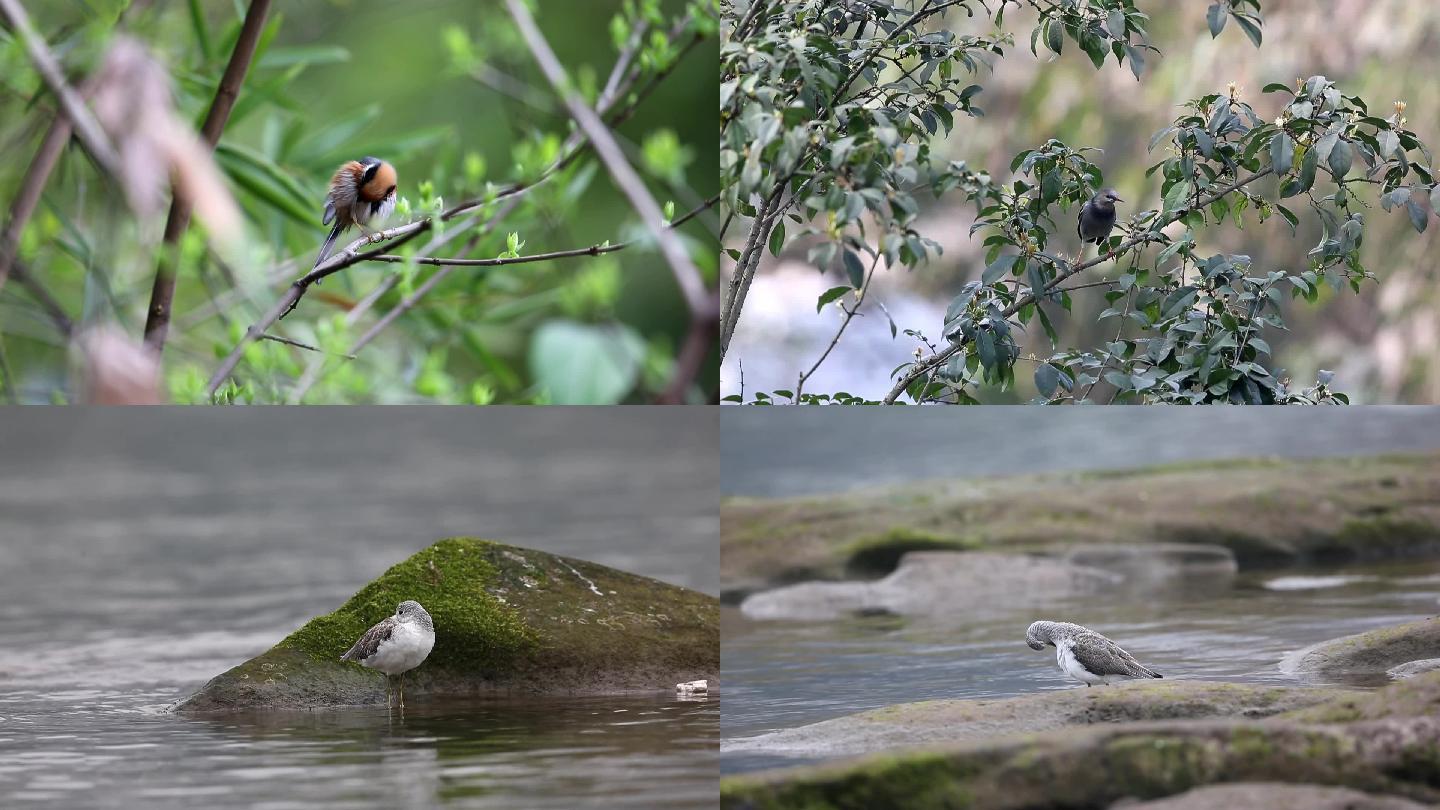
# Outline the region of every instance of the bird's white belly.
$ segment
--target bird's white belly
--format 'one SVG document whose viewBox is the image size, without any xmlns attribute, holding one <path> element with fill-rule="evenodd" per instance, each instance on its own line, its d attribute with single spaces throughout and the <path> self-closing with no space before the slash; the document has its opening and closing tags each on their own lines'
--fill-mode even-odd
<svg viewBox="0 0 1440 810">
<path fill-rule="evenodd" d="M 1058 666 L 1070 677 L 1087 685 L 1106 684 L 1126 679 L 1122 676 L 1098 676 L 1085 669 L 1074 656 L 1071 641 L 1067 640 L 1056 645 Z"/>
<path fill-rule="evenodd" d="M 424 661 L 433 647 L 435 635 L 426 632 L 415 623 L 407 622 L 396 625 L 389 638 L 379 644 L 376 652 L 362 661 L 362 665 L 382 672 L 388 675 L 396 675 L 414 668 Z"/>
</svg>

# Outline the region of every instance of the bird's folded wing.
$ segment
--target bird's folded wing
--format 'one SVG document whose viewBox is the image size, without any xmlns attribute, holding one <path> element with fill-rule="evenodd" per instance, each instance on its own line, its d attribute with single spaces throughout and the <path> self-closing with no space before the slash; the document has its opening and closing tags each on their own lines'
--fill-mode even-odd
<svg viewBox="0 0 1440 810">
<path fill-rule="evenodd" d="M 340 660 L 355 661 L 362 661 L 374 654 L 382 643 L 390 638 L 396 623 L 394 617 L 389 617 L 373 626 L 342 656 Z"/>
<path fill-rule="evenodd" d="M 1102 636 L 1092 632 L 1079 635 L 1073 641 L 1072 652 L 1078 662 L 1089 671 L 1099 676 L 1114 675 L 1133 677 L 1154 677 L 1155 673 L 1140 664 L 1129 654 L 1113 642 Z"/>
</svg>

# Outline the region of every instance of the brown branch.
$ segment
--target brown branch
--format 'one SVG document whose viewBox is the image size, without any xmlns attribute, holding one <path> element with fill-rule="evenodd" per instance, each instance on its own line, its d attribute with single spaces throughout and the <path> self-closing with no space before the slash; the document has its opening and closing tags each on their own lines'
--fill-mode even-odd
<svg viewBox="0 0 1440 810">
<path fill-rule="evenodd" d="M 49 178 L 72 133 L 72 126 L 63 113 L 57 113 L 43 139 L 23 178 L 19 192 L 12 203 L 10 218 L 0 239 L 0 287 L 3 287 L 19 248 L 19 241 L 42 195 Z"/>
<path fill-rule="evenodd" d="M 372 261 L 391 263 L 402 263 L 413 262 L 419 264 L 485 267 L 526 263 L 559 258 L 600 255 L 624 249 L 630 243 L 618 243 L 605 245 L 593 245 L 589 247 L 522 256 L 485 259 L 474 259 L 435 257 L 430 256 L 410 257 L 395 255 L 381 255 L 373 257 Z"/>
<path fill-rule="evenodd" d="M 1057 274 L 1039 291 L 1039 295 L 1044 295 L 1055 289 L 1061 282 L 1082 271 L 1108 260 L 1112 256 L 1152 241 L 1147 234 L 1169 226 L 1193 210 L 1199 210 L 1245 186 L 1273 173 L 1273 168 L 1266 168 L 1240 179 L 1199 201 L 1196 205 L 1175 210 L 1167 217 L 1148 228 L 1145 235 L 1125 241 L 1107 255 L 1103 254 L 1088 262 L 1070 266 Z M 928 358 L 916 362 L 896 383 L 881 402 L 892 405 L 911 383 L 938 367 L 967 344 L 963 338 Z M 1036 290 L 1020 296 L 1002 312 L 1002 316 L 1009 318 L 1021 309 L 1037 300 Z"/>
<path fill-rule="evenodd" d="M 201 128 L 201 135 L 212 151 L 217 145 L 238 96 L 261 35 L 271 0 L 252 0 L 227 66 L 218 84 L 214 98 Z M 176 283 L 175 250 L 162 250 L 157 266 L 148 310 L 144 337 L 146 345 L 159 355 L 163 350 L 169 327 Z M 191 201 L 175 186 L 162 242 L 170 247 L 176 245 L 188 228 L 192 210 Z"/>
</svg>

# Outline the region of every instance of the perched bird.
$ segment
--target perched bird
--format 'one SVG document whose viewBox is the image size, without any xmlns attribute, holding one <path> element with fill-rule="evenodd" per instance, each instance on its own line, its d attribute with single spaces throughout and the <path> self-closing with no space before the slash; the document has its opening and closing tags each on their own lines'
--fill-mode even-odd
<svg viewBox="0 0 1440 810">
<path fill-rule="evenodd" d="M 1040 650 L 1047 644 L 1055 646 L 1057 662 L 1061 670 L 1071 677 L 1086 684 L 1087 688 L 1091 685 L 1140 678 L 1162 678 L 1163 676 L 1141 665 L 1129 654 L 1111 640 L 1082 626 L 1066 622 L 1036 621 L 1026 631 L 1026 643 L 1031 649 Z"/>
<path fill-rule="evenodd" d="M 387 708 L 391 705 L 391 677 L 402 674 L 420 665 L 432 650 L 435 640 L 434 626 L 430 615 L 417 601 L 407 600 L 399 604 L 395 614 L 374 625 L 341 657 L 341 661 L 352 661 L 386 674 Z M 403 712 L 403 677 L 399 687 L 399 705 Z"/>
<path fill-rule="evenodd" d="M 389 216 L 395 207 L 397 175 L 392 165 L 378 158 L 367 156 L 358 161 L 348 161 L 339 168 L 331 179 L 324 210 L 323 225 L 334 224 L 315 263 L 316 267 L 328 257 L 338 236 L 353 224 L 369 235 L 369 231 L 365 226 L 373 220 L 378 222 Z"/>
<path fill-rule="evenodd" d="M 1108 238 L 1116 220 L 1115 202 L 1124 202 L 1112 188 L 1105 188 L 1093 196 L 1080 210 L 1077 220 L 1077 233 L 1083 242 L 1101 244 Z M 1108 257 L 1113 258 L 1113 252 Z"/>
</svg>

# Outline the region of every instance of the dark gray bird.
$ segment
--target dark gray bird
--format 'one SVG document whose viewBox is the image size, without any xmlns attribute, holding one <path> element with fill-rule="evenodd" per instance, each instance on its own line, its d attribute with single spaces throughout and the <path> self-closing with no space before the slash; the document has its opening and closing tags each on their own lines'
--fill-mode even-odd
<svg viewBox="0 0 1440 810">
<path fill-rule="evenodd" d="M 1115 681 L 1142 678 L 1162 678 L 1163 676 L 1145 667 L 1111 640 L 1080 625 L 1062 622 L 1036 621 L 1027 628 L 1026 643 L 1031 649 L 1040 650 L 1047 644 L 1056 647 L 1057 664 L 1069 676 L 1088 685 L 1111 683 Z"/>
<path fill-rule="evenodd" d="M 1082 206 L 1077 219 L 1077 233 L 1083 242 L 1101 244 L 1108 238 L 1116 221 L 1115 202 L 1124 202 L 1112 188 L 1105 188 L 1098 192 L 1086 203 Z"/>
</svg>

